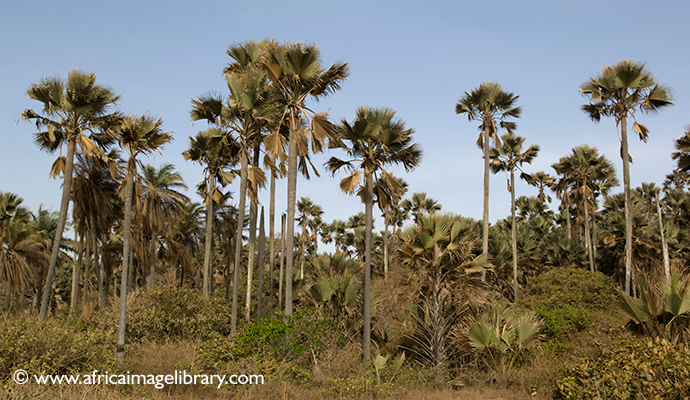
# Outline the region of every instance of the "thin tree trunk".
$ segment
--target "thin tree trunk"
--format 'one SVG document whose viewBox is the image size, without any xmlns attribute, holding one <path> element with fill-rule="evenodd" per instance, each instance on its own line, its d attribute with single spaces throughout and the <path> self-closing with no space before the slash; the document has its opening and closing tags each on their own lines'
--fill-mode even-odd
<svg viewBox="0 0 690 400">
<path fill-rule="evenodd" d="M 11 301 L 12 287 L 9 278 L 6 282 L 6 291 L 5 308 L 5 312 L 9 313 L 11 306 Z"/>
<path fill-rule="evenodd" d="M 83 295 L 82 302 L 84 307 L 87 303 L 88 295 L 89 276 L 90 271 L 89 267 L 90 263 L 90 259 L 92 256 L 92 251 L 90 241 L 86 239 L 86 248 L 84 260 L 84 264 L 83 287 Z"/>
<path fill-rule="evenodd" d="M 598 269 L 596 264 L 597 258 L 597 212 L 596 208 L 598 208 L 595 198 L 594 203 L 595 208 L 592 212 L 592 229 L 591 233 L 592 237 L 592 253 L 594 256 L 594 270 L 597 271 Z"/>
<path fill-rule="evenodd" d="M 293 255 L 294 251 L 294 234 L 295 214 L 297 181 L 297 134 L 298 136 L 296 116 L 292 112 L 290 122 L 291 123 L 290 132 L 291 136 L 289 142 L 288 166 L 287 199 L 286 243 L 286 247 L 285 296 L 285 315 L 292 316 L 293 312 L 293 302 L 292 284 L 294 259 Z"/>
<path fill-rule="evenodd" d="M 153 288 L 155 284 L 155 272 L 157 257 L 156 251 L 157 235 L 157 230 L 155 224 L 152 227 L 152 233 L 150 245 L 150 269 L 149 273 L 147 277 L 147 287 Z"/>
<path fill-rule="evenodd" d="M 286 249 L 287 247 L 285 238 L 286 224 L 286 214 L 281 214 L 281 245 L 280 260 L 279 277 L 278 300 L 278 308 L 282 310 L 283 288 L 283 283 L 285 260 Z"/>
<path fill-rule="evenodd" d="M 206 204 L 206 231 L 204 260 L 203 283 L 203 293 L 206 298 L 209 298 L 211 293 L 210 289 L 211 281 L 211 272 L 213 237 L 213 200 L 212 196 L 215 186 L 214 175 L 210 170 L 208 180 Z"/>
<path fill-rule="evenodd" d="M 127 279 L 130 265 L 130 249 L 131 227 L 132 209 L 133 185 L 133 175 L 134 171 L 128 169 L 126 179 L 124 221 L 123 244 L 123 256 L 122 275 L 120 293 L 119 322 L 118 329 L 117 345 L 116 349 L 117 353 L 117 359 L 120 369 L 123 369 L 126 322 Z M 129 161 L 133 164 L 133 159 Z"/>
<path fill-rule="evenodd" d="M 72 319 L 76 314 L 78 306 L 79 289 L 82 258 L 84 240 L 83 234 L 79 240 L 77 259 L 72 268 L 72 283 L 71 294 L 70 311 L 69 315 Z M 77 241 L 78 231 L 75 225 L 75 241 Z"/>
<path fill-rule="evenodd" d="M 227 250 L 227 264 L 225 276 L 225 282 L 226 286 L 225 293 L 225 297 L 226 305 L 230 305 L 230 294 L 229 289 L 231 281 L 230 276 L 231 272 L 232 258 L 233 253 L 232 252 L 233 247 L 232 244 L 232 239 L 228 237 Z"/>
<path fill-rule="evenodd" d="M 625 293 L 629 295 L 630 293 L 632 262 L 632 222 L 631 203 L 630 180 L 628 144 L 627 129 L 627 115 L 624 114 L 620 119 L 621 135 L 621 154 L 623 161 L 623 170 L 625 201 L 625 216 L 626 236 L 625 259 Z"/>
<path fill-rule="evenodd" d="M 259 226 L 259 233 L 258 266 L 257 285 L 258 283 L 257 292 L 257 318 L 261 318 L 262 316 L 263 291 L 264 269 L 265 247 L 264 206 L 262 206 L 261 210 Z"/>
<path fill-rule="evenodd" d="M 483 208 L 482 231 L 482 254 L 484 258 L 484 262 L 488 262 L 489 221 L 489 196 L 490 174 L 489 143 L 490 129 L 487 125 L 484 130 L 484 181 Z M 481 281 L 486 282 L 486 270 L 482 267 Z"/>
<path fill-rule="evenodd" d="M 93 255 L 93 262 L 94 270 L 96 274 L 97 278 L 98 296 L 98 303 L 99 307 L 103 307 L 105 304 L 103 281 L 103 275 L 104 273 L 102 264 L 99 257 L 100 251 L 98 244 L 96 228 L 96 221 L 95 214 L 92 209 L 90 213 L 90 218 L 92 230 L 91 231 L 91 243 Z"/>
<path fill-rule="evenodd" d="M 363 317 L 364 321 L 363 338 L 363 360 L 365 364 L 368 364 L 370 358 L 371 334 L 370 296 L 371 278 L 371 253 L 372 241 L 373 219 L 373 185 L 371 172 L 365 172 L 365 222 L 366 226 L 365 235 L 365 265 L 364 288 L 364 304 Z"/>
<path fill-rule="evenodd" d="M 662 245 L 662 250 L 664 269 L 665 275 L 667 282 L 670 282 L 671 277 L 670 274 L 670 263 L 668 251 L 668 247 L 665 238 L 665 232 L 663 222 L 658 192 L 658 189 L 655 193 L 660 233 Z"/>
<path fill-rule="evenodd" d="M 248 248 L 249 254 L 248 258 L 247 277 L 246 305 L 245 312 L 247 321 L 249 321 L 251 316 L 251 296 L 253 280 L 253 276 L 256 259 L 256 236 L 257 228 L 258 206 L 258 194 L 259 188 L 257 183 L 255 189 L 255 194 L 256 198 L 251 199 L 250 208 L 250 227 Z M 258 168 L 260 153 L 260 145 L 257 144 L 254 148 L 252 163 L 252 168 Z"/>
<path fill-rule="evenodd" d="M 388 254 L 388 213 L 390 209 L 389 207 L 386 207 L 386 212 L 384 212 L 384 235 L 383 239 L 384 243 L 384 279 L 387 280 L 388 278 L 388 269 L 389 265 Z"/>
<path fill-rule="evenodd" d="M 584 227 L 585 225 L 585 240 L 587 249 L 591 272 L 595 271 L 594 259 L 592 239 L 590 229 L 589 215 L 588 208 L 588 199 L 583 195 L 583 201 L 585 216 Z"/>
<path fill-rule="evenodd" d="M 41 321 L 45 320 L 48 310 L 48 306 L 51 294 L 51 289 L 60 250 L 60 246 L 66 221 L 72 184 L 73 161 L 76 144 L 76 139 L 68 141 L 66 160 L 64 175 L 63 188 L 61 200 L 60 212 L 55 234 L 49 267 L 43 291 L 39 320 Z"/>
<path fill-rule="evenodd" d="M 271 170 L 270 193 L 269 216 L 269 269 L 269 314 L 273 314 L 274 288 L 274 270 L 275 248 L 275 191 L 276 179 L 275 172 Z"/>
<path fill-rule="evenodd" d="M 240 177 L 240 187 L 238 211 L 237 229 L 235 237 L 235 252 L 233 286 L 233 297 L 231 323 L 231 336 L 236 333 L 237 320 L 239 285 L 239 273 L 241 261 L 242 241 L 242 234 L 244 222 L 244 217 L 246 205 L 247 182 L 248 168 L 248 160 L 245 151 L 242 151 L 240 157 L 241 168 Z"/>
<path fill-rule="evenodd" d="M 517 295 L 517 226 L 515 222 L 515 171 L 511 169 L 510 172 L 510 206 L 511 226 L 510 228 L 511 244 L 513 252 L 513 298 L 516 303 L 518 298 Z"/>
</svg>

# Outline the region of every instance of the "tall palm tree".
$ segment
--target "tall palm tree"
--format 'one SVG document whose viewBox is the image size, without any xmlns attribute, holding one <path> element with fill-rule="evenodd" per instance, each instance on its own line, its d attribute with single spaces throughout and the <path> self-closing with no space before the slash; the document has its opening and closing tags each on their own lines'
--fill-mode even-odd
<svg viewBox="0 0 690 400">
<path fill-rule="evenodd" d="M 516 126 L 515 122 L 507 120 L 520 117 L 521 107 L 515 105 L 519 96 L 512 93 L 504 91 L 501 85 L 495 82 L 484 82 L 470 92 L 465 92 L 456 105 L 456 114 L 467 114 L 468 120 L 481 121 L 479 128 L 480 132 L 477 144 L 484 153 L 484 188 L 482 230 L 482 254 L 486 260 L 488 256 L 489 210 L 489 182 L 490 160 L 489 156 L 490 144 L 490 139 L 493 139 L 495 149 L 500 147 L 500 140 L 497 132 L 499 127 L 505 128 L 510 133 Z M 485 272 L 483 271 L 481 280 L 485 280 Z"/>
<path fill-rule="evenodd" d="M 374 109 L 364 107 L 357 109 L 355 120 L 351 123 L 345 120 L 341 121 L 340 138 L 339 144 L 351 159 L 347 160 L 331 157 L 327 163 L 329 170 L 334 173 L 342 168 L 351 171 L 350 175 L 341 181 L 340 187 L 343 192 L 353 194 L 360 190 L 365 206 L 366 221 L 365 242 L 364 318 L 363 359 L 368 362 L 370 355 L 370 340 L 371 328 L 370 311 L 371 255 L 373 219 L 374 185 L 376 181 L 384 181 L 386 185 L 377 185 L 381 187 L 386 187 L 399 192 L 399 183 L 385 168 L 389 165 L 402 165 L 406 171 L 411 171 L 420 163 L 422 154 L 420 146 L 413 142 L 413 129 L 406 127 L 402 119 L 395 119 L 395 111 L 385 108 Z M 377 195 L 379 206 L 384 207 L 390 200 L 390 195 L 380 192 Z"/>
<path fill-rule="evenodd" d="M 555 186 L 560 190 L 567 187 L 566 191 L 581 201 L 584 212 L 585 247 L 589 260 L 591 271 L 595 271 L 594 257 L 596 244 L 590 229 L 590 215 L 593 216 L 597 209 L 596 194 L 606 194 L 612 186 L 617 186 L 618 182 L 615 178 L 614 169 L 610 161 L 603 156 L 599 155 L 597 149 L 584 145 L 574 147 L 571 154 L 560 159 L 558 163 L 553 164 L 552 167 L 561 177 Z"/>
<path fill-rule="evenodd" d="M 517 277 L 517 234 L 515 196 L 515 169 L 519 169 L 524 177 L 521 167 L 524 163 L 530 164 L 537 155 L 540 149 L 538 145 L 530 145 L 526 150 L 522 151 L 523 145 L 525 138 L 508 132 L 501 137 L 502 146 L 497 149 L 491 149 L 489 155 L 491 159 L 491 166 L 492 172 L 497 173 L 505 170 L 508 174 L 508 188 L 511 194 L 511 231 L 512 253 L 513 275 L 514 302 L 518 300 Z"/>
<path fill-rule="evenodd" d="M 317 46 L 313 44 L 297 43 L 290 43 L 286 45 L 273 46 L 261 64 L 280 95 L 280 102 L 283 109 L 283 117 L 289 124 L 288 157 L 287 207 L 286 238 L 294 238 L 294 233 L 299 147 L 304 148 L 310 139 L 312 151 L 316 153 L 322 150 L 326 139 L 335 135 L 335 128 L 329 121 L 325 112 L 316 113 L 306 106 L 307 97 L 318 99 L 339 90 L 341 84 L 349 74 L 348 63 L 337 62 L 326 70 L 322 67 L 321 57 Z M 292 271 L 294 262 L 292 246 L 288 245 L 286 253 L 286 267 L 285 314 L 292 315 Z M 300 129 L 305 118 L 311 122 L 309 129 Z"/>
<path fill-rule="evenodd" d="M 136 159 L 142 155 L 147 155 L 159 150 L 165 144 L 172 140 L 172 133 L 163 132 L 162 128 L 163 120 L 149 115 L 135 116 L 131 115 L 123 118 L 121 122 L 112 128 L 122 149 L 127 153 L 128 157 L 125 175 L 124 198 L 124 217 L 122 279 L 120 293 L 119 323 L 118 327 L 117 350 L 118 364 L 122 367 L 125 340 L 126 322 L 127 278 L 129 270 L 132 211 L 132 206 L 134 191 L 134 180 L 138 173 L 138 168 L 141 160 Z"/>
<path fill-rule="evenodd" d="M 224 170 L 226 166 L 234 163 L 239 152 L 239 146 L 231 134 L 218 128 L 211 128 L 198 133 L 195 138 L 190 137 L 190 147 L 182 153 L 184 158 L 204 165 L 206 177 L 200 186 L 201 192 L 205 194 L 206 200 L 206 233 L 203 272 L 203 295 L 210 298 L 211 279 L 213 275 L 210 269 L 213 245 L 213 214 L 214 200 L 219 200 L 220 193 L 217 188 L 216 181 L 225 186 L 233 180 L 233 174 Z"/>
<path fill-rule="evenodd" d="M 621 151 L 621 157 L 623 161 L 623 175 L 625 198 L 625 212 L 626 234 L 625 268 L 626 272 L 625 285 L 626 294 L 630 294 L 630 288 L 632 257 L 632 225 L 630 181 L 627 123 L 629 118 L 633 119 L 633 130 L 639 134 L 640 140 L 646 142 L 650 131 L 643 125 L 638 123 L 636 119 L 636 112 L 655 114 L 662 108 L 672 105 L 673 98 L 669 88 L 659 84 L 651 73 L 645 69 L 645 64 L 626 60 L 613 65 L 604 67 L 602 72 L 588 80 L 580 86 L 581 92 L 590 99 L 590 103 L 582 106 L 582 110 L 595 122 L 599 122 L 602 116 L 615 118 L 617 129 L 620 128 Z"/>
<path fill-rule="evenodd" d="M 151 235 L 149 274 L 147 278 L 147 286 L 153 287 L 155 283 L 155 274 L 157 255 L 157 245 L 159 233 L 170 225 L 174 215 L 174 211 L 180 203 L 187 199 L 186 195 L 180 192 L 179 189 L 187 189 L 182 177 L 175 169 L 174 164 L 165 164 L 158 168 L 148 165 L 144 166 L 140 180 L 143 190 L 141 202 L 142 212 Z"/>
<path fill-rule="evenodd" d="M 39 319 L 44 320 L 47 314 L 51 288 L 60 249 L 60 244 L 65 226 L 72 185 L 73 162 L 77 144 L 83 153 L 91 156 L 101 152 L 100 148 L 87 134 L 100 132 L 102 127 L 115 117 L 110 108 L 120 99 L 111 88 L 96 84 L 96 76 L 91 73 L 85 73 L 75 69 L 70 71 L 66 80 L 53 76 L 44 78 L 34 84 L 26 91 L 29 97 L 42 103 L 43 109 L 38 113 L 30 109 L 24 110 L 20 119 L 35 121 L 38 130 L 34 139 L 37 146 L 43 150 L 52 153 L 59 149 L 62 151 L 62 144 L 68 144 L 66 157 L 60 156 L 53 165 L 50 176 L 57 176 L 62 172 L 64 176 L 63 187 L 57 233 L 54 241 L 43 294 Z"/>
<path fill-rule="evenodd" d="M 239 211 L 237 225 L 243 228 L 249 178 L 253 179 L 253 185 L 257 188 L 262 185 L 261 178 L 265 178 L 257 163 L 253 163 L 251 172 L 249 166 L 249 150 L 258 148 L 262 140 L 262 133 L 272 119 L 274 112 L 271 89 L 265 72 L 255 67 L 257 60 L 265 52 L 264 44 L 248 43 L 230 46 L 227 53 L 233 58 L 234 62 L 225 68 L 226 81 L 230 92 L 227 102 L 223 97 L 212 95 L 204 95 L 192 101 L 193 107 L 190 113 L 192 120 L 206 120 L 213 125 L 236 132 L 238 136 L 240 167 Z M 235 244 L 235 266 L 233 282 L 233 297 L 231 331 L 234 335 L 236 330 L 239 280 L 239 269 L 242 247 L 242 228 L 236 231 Z M 282 145 L 279 134 L 273 144 L 279 147 Z"/>
</svg>

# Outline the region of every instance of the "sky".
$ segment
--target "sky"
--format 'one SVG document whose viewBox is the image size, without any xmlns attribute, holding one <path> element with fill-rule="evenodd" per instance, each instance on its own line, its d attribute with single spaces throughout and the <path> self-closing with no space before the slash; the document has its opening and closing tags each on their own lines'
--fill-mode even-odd
<svg viewBox="0 0 690 400">
<path fill-rule="evenodd" d="M 607 66 L 628 59 L 645 63 L 660 83 L 672 87 L 676 104 L 656 115 L 637 118 L 651 130 L 648 143 L 630 138 L 632 187 L 646 181 L 660 184 L 673 168 L 673 141 L 681 137 L 690 121 L 690 81 L 687 77 L 690 3 L 680 0 L 660 2 L 638 1 L 469 0 L 389 1 L 194 1 L 0 1 L 0 190 L 19 194 L 32 211 L 42 207 L 58 211 L 60 205 L 61 181 L 47 177 L 56 156 L 42 152 L 32 142 L 35 125 L 18 119 L 25 109 L 41 110 L 40 104 L 25 95 L 31 84 L 46 76 L 65 76 L 74 68 L 97 74 L 97 83 L 110 86 L 121 96 L 117 109 L 126 114 L 150 113 L 164 119 L 163 129 L 174 132 L 174 139 L 162 152 L 144 161 L 157 167 L 171 162 L 182 175 L 194 200 L 201 201 L 193 187 L 203 179 L 202 167 L 184 160 L 181 154 L 189 145 L 189 137 L 207 128 L 206 123 L 190 121 L 191 99 L 208 92 L 228 93 L 221 70 L 231 59 L 225 52 L 229 45 L 264 38 L 315 43 L 319 47 L 325 68 L 340 60 L 349 63 L 351 73 L 341 90 L 309 106 L 316 111 L 328 111 L 333 121 L 353 120 L 357 106 L 389 107 L 415 131 L 414 137 L 424 150 L 421 165 L 410 174 L 393 167 L 392 172 L 409 183 L 409 193 L 424 192 L 441 203 L 443 210 L 478 219 L 482 217 L 483 179 L 482 153 L 477 147 L 478 123 L 454 112 L 460 96 L 486 81 L 500 82 L 505 90 L 517 94 L 522 113 L 516 133 L 526 138 L 525 145 L 536 144 L 542 149 L 532 164 L 524 167 L 526 172 L 545 171 L 554 175 L 551 165 L 584 142 L 599 149 L 615 166 L 620 180 L 622 167 L 615 122 L 609 118 L 595 124 L 579 109 L 586 101 L 578 86 Z M 338 183 L 346 174 L 330 176 L 322 165 L 331 156 L 345 157 L 338 149 L 312 157 L 322 177 L 297 181 L 298 197 L 306 196 L 324 208 L 323 220 L 344 219 L 365 209 L 359 199 L 340 192 Z M 510 199 L 504 174 L 491 176 L 490 217 L 492 222 L 510 215 Z M 277 188 L 277 215 L 286 209 L 285 181 Z M 516 195 L 537 195 L 537 189 L 519 181 Z M 260 193 L 260 203 L 268 208 L 268 190 Z M 236 193 L 239 180 L 226 188 Z M 384 229 L 380 216 L 375 229 Z"/>
</svg>

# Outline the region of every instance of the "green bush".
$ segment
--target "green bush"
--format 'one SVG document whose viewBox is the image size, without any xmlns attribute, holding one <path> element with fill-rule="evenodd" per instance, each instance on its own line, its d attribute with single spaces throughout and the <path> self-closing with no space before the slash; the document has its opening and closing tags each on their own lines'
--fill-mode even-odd
<svg viewBox="0 0 690 400">
<path fill-rule="evenodd" d="M 230 333 L 231 321 L 231 314 L 229 308 L 219 299 L 206 299 L 199 290 L 167 286 L 139 292 L 127 310 L 127 340 L 133 342 L 153 341 L 158 342 L 176 341 L 193 338 L 203 340 L 208 340 L 216 336 L 225 336 Z"/>
<path fill-rule="evenodd" d="M 557 338 L 568 332 L 586 331 L 590 327 L 597 313 L 614 309 L 617 301 L 617 291 L 616 287 L 607 276 L 599 272 L 592 272 L 583 269 L 557 268 L 535 277 L 530 283 L 527 295 L 520 303 L 523 307 L 531 309 L 544 320 L 543 333 L 552 338 Z"/>
<path fill-rule="evenodd" d="M 238 333 L 233 342 L 231 338 L 217 337 L 204 343 L 199 350 L 201 360 L 200 367 L 207 370 L 217 370 L 225 368 L 228 363 L 233 363 L 241 359 L 294 361 L 298 363 L 312 357 L 318 357 L 328 351 L 342 348 L 345 343 L 345 338 L 339 325 L 335 320 L 320 317 L 312 310 L 303 310 L 291 317 L 284 317 L 280 312 L 257 320 L 243 327 Z"/>
<path fill-rule="evenodd" d="M 556 382 L 555 397 L 566 399 L 623 399 L 660 398 L 677 399 L 690 397 L 690 349 L 685 345 L 671 343 L 658 337 L 653 340 L 633 341 L 617 344 L 612 350 L 606 351 L 598 358 L 585 360 L 567 370 L 563 376 Z"/>
<path fill-rule="evenodd" d="M 101 370 L 114 370 L 115 332 L 105 332 L 79 320 L 70 322 L 57 318 L 49 318 L 39 324 L 34 317 L 15 317 L 9 316 L 0 327 L 0 376 L 9 378 L 16 369 L 24 369 L 30 374 L 59 374 L 82 373 L 96 369 Z"/>
</svg>

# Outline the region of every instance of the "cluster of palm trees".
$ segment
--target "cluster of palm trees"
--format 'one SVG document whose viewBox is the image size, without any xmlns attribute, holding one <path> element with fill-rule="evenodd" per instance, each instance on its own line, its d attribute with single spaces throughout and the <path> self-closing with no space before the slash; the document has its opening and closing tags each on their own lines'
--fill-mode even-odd
<svg viewBox="0 0 690 400">
<path fill-rule="evenodd" d="M 74 315 L 79 305 L 80 284 L 85 305 L 95 281 L 98 305 L 108 304 L 110 287 L 120 298 L 118 357 L 125 343 L 127 291 L 160 283 L 160 275 L 173 270 L 175 284 L 190 284 L 212 297 L 217 274 L 225 277 L 226 302 L 232 285 L 232 333 L 236 332 L 240 286 L 246 285 L 245 321 L 274 311 L 276 302 L 286 315 L 293 314 L 293 284 L 310 284 L 299 293 L 311 293 L 312 302 L 335 315 L 350 315 L 361 292 L 363 357 L 370 360 L 372 305 L 370 296 L 372 275 L 388 279 L 392 269 L 406 267 L 418 272 L 430 319 L 438 322 L 430 332 L 430 357 L 441 363 L 444 358 L 444 311 L 456 294 L 453 284 L 476 272 L 483 282 L 506 290 L 506 297 L 518 300 L 519 286 L 548 266 L 578 266 L 624 276 L 620 281 L 630 293 L 632 275 L 662 252 L 667 275 L 672 260 L 687 260 L 686 242 L 690 239 L 690 199 L 687 194 L 690 145 L 686 136 L 677 142 L 679 169 L 670 174 L 662 190 L 651 185 L 630 189 L 627 143 L 627 121 L 633 117 L 633 128 L 645 141 L 649 131 L 635 119 L 638 113 L 653 113 L 672 102 L 668 89 L 656 82 L 643 65 L 627 61 L 608 67 L 580 87 L 591 102 L 582 108 L 595 121 L 606 115 L 614 117 L 620 130 L 625 192 L 621 195 L 609 195 L 617 182 L 612 164 L 593 147 L 581 145 L 552 165 L 556 176 L 544 172 L 528 173 L 521 169 L 538 155 L 539 145 L 524 147 L 525 139 L 515 134 L 519 95 L 504 91 L 499 83 L 486 82 L 459 98 L 455 112 L 480 123 L 478 144 L 484 155 L 484 209 L 482 222 L 442 212 L 440 204 L 423 192 L 404 199 L 408 184 L 390 173 L 390 166 L 402 166 L 408 173 L 420 164 L 422 153 L 411 128 L 390 109 L 361 107 L 352 121 L 330 122 L 327 113 L 312 111 L 307 102 L 336 92 L 348 75 L 348 64 L 339 62 L 325 69 L 316 45 L 265 40 L 231 45 L 226 53 L 232 58 L 224 70 L 228 94 L 206 93 L 192 100 L 190 118 L 207 122 L 209 127 L 190 139 L 184 158 L 204 166 L 204 178 L 196 187 L 206 204 L 193 203 L 181 192 L 188 187 L 171 163 L 158 168 L 143 164 L 142 157 L 161 150 L 173 137 L 162 128 L 163 120 L 149 115 L 125 115 L 113 109 L 119 98 L 111 88 L 96 83 L 95 75 L 74 70 L 66 78 L 44 77 L 26 91 L 44 107 L 40 111 L 26 110 L 21 118 L 36 122 L 35 143 L 44 151 L 60 154 L 49 173 L 64 176 L 61 205 L 58 214 L 40 210 L 35 215 L 22 208 L 19 196 L 0 192 L 0 262 L 9 300 L 11 293 L 18 293 L 23 304 L 26 291 L 32 289 L 41 321 L 48 316 L 57 267 L 72 264 L 70 312 Z M 327 147 L 340 149 L 345 155 L 331 157 L 325 165 L 329 172 L 348 171 L 340 183 L 341 191 L 361 197 L 365 211 L 345 221 L 322 222 L 323 209 L 304 196 L 297 202 L 297 173 L 319 175 L 309 156 Z M 511 217 L 489 226 L 488 203 L 490 173 L 506 172 L 511 199 Z M 281 219 L 281 233 L 275 233 L 276 179 L 287 178 L 287 210 Z M 515 196 L 515 174 L 538 189 L 536 197 Z M 319 236 L 324 243 L 334 242 L 336 253 L 333 259 L 318 255 Z M 269 185 L 268 235 L 259 197 Z M 375 203 L 382 214 L 385 230 L 376 235 L 373 224 Z M 63 239 L 70 202 L 75 240 Z M 560 202 L 558 214 L 548 209 L 552 191 Z M 233 194 L 224 189 L 239 176 L 239 190 Z M 250 232 L 245 246 L 244 228 Z M 295 221 L 302 231 L 296 236 Z"/>
</svg>

